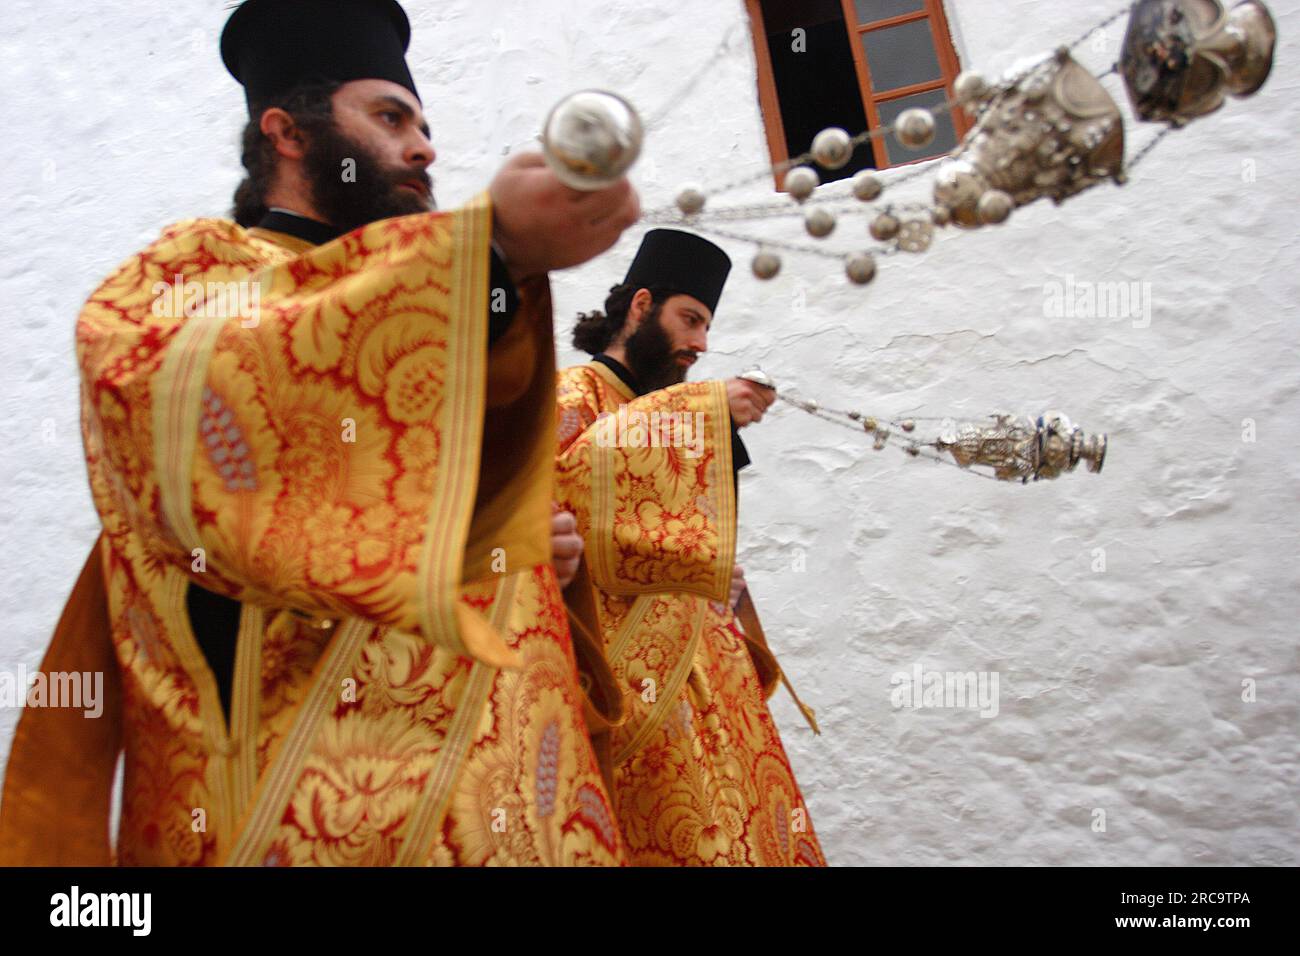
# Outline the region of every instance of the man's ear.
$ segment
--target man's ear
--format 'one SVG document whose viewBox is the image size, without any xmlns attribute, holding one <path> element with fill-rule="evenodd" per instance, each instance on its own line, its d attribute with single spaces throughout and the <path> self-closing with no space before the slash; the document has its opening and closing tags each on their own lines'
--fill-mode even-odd
<svg viewBox="0 0 1300 956">
<path fill-rule="evenodd" d="M 300 160 L 305 156 L 306 150 L 305 137 L 288 112 L 278 107 L 272 107 L 263 112 L 260 122 L 260 130 L 271 142 L 279 154 L 291 159 Z"/>
<path fill-rule="evenodd" d="M 629 305 L 627 318 L 636 328 L 648 313 L 653 302 L 653 296 L 649 289 L 641 288 L 634 295 Z"/>
</svg>

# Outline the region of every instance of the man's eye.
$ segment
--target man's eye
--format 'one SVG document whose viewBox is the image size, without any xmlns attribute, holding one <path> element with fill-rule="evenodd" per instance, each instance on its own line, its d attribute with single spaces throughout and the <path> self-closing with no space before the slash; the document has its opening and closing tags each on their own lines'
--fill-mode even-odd
<svg viewBox="0 0 1300 956">
<path fill-rule="evenodd" d="M 401 115 L 394 111 L 388 111 L 380 114 L 384 120 L 394 126 L 400 125 Z"/>
</svg>

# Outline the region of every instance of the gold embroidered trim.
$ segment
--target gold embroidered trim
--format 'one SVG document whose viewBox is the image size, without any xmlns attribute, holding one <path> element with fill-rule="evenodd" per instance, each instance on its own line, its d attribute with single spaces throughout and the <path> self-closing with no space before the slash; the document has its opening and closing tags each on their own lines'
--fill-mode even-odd
<svg viewBox="0 0 1300 956">
<path fill-rule="evenodd" d="M 363 643 L 375 626 L 357 617 L 343 622 L 331 643 L 304 699 L 292 727 L 265 773 L 244 823 L 224 863 L 230 866 L 260 865 L 263 861 L 265 847 L 281 820 L 322 724 L 339 699 L 343 679 L 350 670 Z"/>
<path fill-rule="evenodd" d="M 639 627 L 655 598 L 653 595 L 641 595 L 635 599 L 610 647 L 608 658 L 612 662 L 621 661 L 628 643 L 635 631 Z"/>
<path fill-rule="evenodd" d="M 628 403 L 637 397 L 620 378 L 607 366 L 602 363 L 594 361 L 586 364 L 586 368 L 590 369 L 607 383 Z"/>
<path fill-rule="evenodd" d="M 236 649 L 236 657 L 231 702 L 231 718 L 230 737 L 238 748 L 232 757 L 233 773 L 231 827 L 224 833 L 233 833 L 233 828 L 246 810 L 257 783 L 257 740 L 260 718 L 262 649 L 265 630 L 265 611 L 259 606 L 246 602 L 242 606 Z"/>
<path fill-rule="evenodd" d="M 696 650 L 702 635 L 707 605 L 702 599 L 683 597 L 676 600 L 691 601 L 695 604 L 691 624 L 691 635 L 665 685 L 658 693 L 649 714 L 628 741 L 614 757 L 614 764 L 619 765 L 635 754 L 659 727 L 667 715 L 669 707 L 677 703 L 683 686 L 692 669 Z"/>
<path fill-rule="evenodd" d="M 218 337 L 227 321 L 221 317 L 192 317 L 181 326 L 152 381 L 154 455 L 162 516 L 180 545 L 188 552 L 200 547 L 200 537 L 192 514 L 193 468 L 207 370 Z"/>
<path fill-rule="evenodd" d="M 398 866 L 422 865 L 427 859 L 443 823 L 454 787 L 466 758 L 498 671 L 489 665 L 476 661 L 473 665 L 445 738 L 406 826 L 406 832 L 394 863 Z M 518 579 L 519 572 L 498 583 L 489 620 L 494 632 L 504 629 L 515 603 Z"/>
<path fill-rule="evenodd" d="M 720 539 L 719 548 L 721 600 L 726 601 L 729 596 L 731 580 L 735 563 L 738 519 L 736 505 L 736 493 L 731 443 L 728 426 L 726 437 L 719 437 L 716 442 L 717 452 L 711 464 L 714 470 L 710 477 L 711 487 L 717 490 L 719 495 L 717 518 Z M 725 380 L 712 382 L 712 418 L 716 421 L 730 423 L 730 413 Z"/>
<path fill-rule="evenodd" d="M 478 195 L 454 219 L 451 290 L 447 328 L 446 387 L 439 425 L 444 448 L 457 450 L 436 472 L 434 489 L 419 566 L 421 628 L 426 641 L 473 655 L 456 626 L 455 606 L 474 503 L 481 453 L 480 442 L 486 395 L 486 323 L 480 319 L 487 311 L 487 267 L 491 212 L 485 193 Z"/>
</svg>

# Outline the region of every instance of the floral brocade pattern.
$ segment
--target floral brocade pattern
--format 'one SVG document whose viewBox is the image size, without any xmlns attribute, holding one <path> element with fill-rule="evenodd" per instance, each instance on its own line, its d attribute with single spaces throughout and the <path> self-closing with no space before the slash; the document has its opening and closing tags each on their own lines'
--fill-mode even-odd
<svg viewBox="0 0 1300 956">
<path fill-rule="evenodd" d="M 587 555 L 596 579 L 622 591 L 646 593 L 674 589 L 716 597 L 726 593 L 734 542 L 717 519 L 732 492 L 729 457 L 729 417 L 714 382 L 683 383 L 629 403 L 590 366 L 561 373 L 558 433 L 562 451 L 557 461 L 560 504 L 575 513 L 583 526 L 608 524 L 611 534 L 587 542 Z M 622 422 L 615 416 L 595 425 L 599 412 L 615 412 L 625 402 L 634 414 Z M 594 408 L 583 403 L 596 393 L 618 398 L 617 404 Z M 673 431 L 683 421 L 690 422 L 690 433 Z"/>
<path fill-rule="evenodd" d="M 114 509 L 159 533 L 149 548 L 189 564 L 188 552 L 159 514 L 157 472 L 192 466 L 194 519 L 207 553 L 210 585 L 238 599 L 272 605 L 279 602 L 336 616 L 355 615 L 418 632 L 417 577 L 443 438 L 439 427 L 452 298 L 448 288 L 454 216 L 433 214 L 382 221 L 294 257 L 284 249 L 221 220 L 193 220 L 169 228 L 158 241 L 121 267 L 89 298 L 78 324 L 78 351 L 85 382 L 85 421 Z M 154 461 L 154 387 L 168 345 L 186 323 L 215 321 L 155 314 L 153 290 L 177 277 L 209 287 L 237 282 L 260 287 L 260 312 L 253 319 L 219 318 L 210 357 L 202 368 L 197 447 L 193 462 Z"/>
<path fill-rule="evenodd" d="M 460 366 L 449 358 L 471 324 L 479 357 L 485 354 L 485 324 L 454 291 L 466 274 L 486 281 L 488 209 L 380 221 L 319 248 L 277 241 L 220 220 L 183 221 L 116 270 L 90 298 L 77 325 L 84 433 L 93 496 L 106 532 L 102 555 L 114 647 L 122 675 L 126 778 L 116 860 L 127 865 L 210 865 L 224 862 L 243 839 L 261 865 L 518 864 L 621 864 L 625 856 L 609 799 L 587 736 L 562 598 L 550 566 L 536 565 L 453 589 L 440 614 L 497 620 L 495 633 L 522 666 L 500 671 L 426 635 L 422 580 L 431 553 L 458 572 L 460 553 L 432 530 L 447 511 L 446 470 L 478 453 L 456 443 L 478 440 L 482 422 L 449 383 Z M 188 623 L 184 594 L 190 579 L 244 602 L 244 622 L 260 621 L 252 654 L 241 632 L 230 721 L 224 717 Z M 259 322 L 156 314 L 154 288 L 178 276 L 202 283 L 256 281 L 262 290 Z M 190 521 L 202 548 L 195 554 L 163 504 L 177 474 L 192 475 Z M 187 323 L 215 321 L 206 351 L 172 380 L 160 375 L 177 342 L 197 340 Z M 195 417 L 159 418 L 157 406 L 189 395 Z M 155 434 L 157 421 L 193 421 L 188 441 Z M 457 500 L 473 504 L 473 484 Z"/>
<path fill-rule="evenodd" d="M 612 865 L 621 861 L 620 835 L 600 825 L 600 815 L 612 816 L 582 722 L 581 700 L 571 677 L 574 666 L 558 590 L 551 568 L 539 567 L 520 573 L 509 618 L 508 643 L 525 657 L 522 669 L 496 672 L 456 784 L 449 797 L 449 811 L 423 863 L 435 865 Z M 388 866 L 396 861 L 413 810 L 433 768 L 457 708 L 463 706 L 472 662 L 390 629 L 375 628 L 350 675 L 358 687 L 357 699 L 337 706 L 265 854 L 263 865 Z M 475 586 L 466 589 L 465 603 L 484 613 L 492 610 L 491 588 Z"/>
<path fill-rule="evenodd" d="M 825 866 L 823 856 L 744 639 L 728 607 L 666 585 L 656 589 L 598 589 L 598 605 L 607 656 L 617 684 L 623 688 L 628 720 L 614 732 L 614 799 L 629 861 L 635 865 L 758 866 Z M 648 525 L 637 540 L 656 542 L 644 556 L 670 566 L 656 570 L 653 581 L 688 580 L 707 559 L 717 573 L 729 576 L 731 563 L 716 552 L 701 554 L 679 530 L 664 528 L 664 513 L 681 506 L 722 541 L 720 522 L 733 520 L 734 506 L 709 480 L 732 482 L 731 474 L 692 473 L 654 466 L 643 469 L 642 486 L 632 482 L 616 486 L 614 513 L 625 514 L 628 493 L 643 503 L 639 513 Z M 588 442 L 598 415 L 631 403 L 646 411 L 680 407 L 682 386 L 634 399 L 593 364 L 560 372 L 557 417 L 560 446 L 560 498 L 576 511 L 590 554 L 593 506 L 581 504 L 598 494 L 589 458 L 564 453 L 577 443 Z M 730 440 L 729 427 L 712 432 L 705 454 L 718 453 L 715 443 Z M 695 383 L 695 395 L 704 395 L 706 383 Z"/>
</svg>

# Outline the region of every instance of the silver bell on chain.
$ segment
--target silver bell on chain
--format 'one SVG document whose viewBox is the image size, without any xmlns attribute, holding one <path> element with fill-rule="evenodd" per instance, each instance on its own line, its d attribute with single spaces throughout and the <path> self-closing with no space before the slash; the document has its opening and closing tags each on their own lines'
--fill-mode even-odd
<svg viewBox="0 0 1300 956">
<path fill-rule="evenodd" d="M 876 265 L 875 258 L 870 253 L 863 252 L 851 254 L 847 257 L 845 265 L 846 274 L 850 281 L 858 285 L 864 285 L 872 281 L 876 273 Z"/>
<path fill-rule="evenodd" d="M 760 250 L 754 257 L 751 263 L 751 268 L 755 276 L 761 280 L 769 280 L 776 276 L 781 266 L 781 259 L 777 254 L 767 250 Z"/>
<path fill-rule="evenodd" d="M 790 196 L 798 202 L 802 202 L 811 196 L 814 190 L 820 183 L 820 179 L 815 171 L 807 166 L 799 166 L 789 170 L 784 179 L 784 188 Z"/>
<path fill-rule="evenodd" d="M 809 209 L 805 215 L 805 227 L 807 232 L 815 238 L 825 238 L 834 230 L 836 223 L 836 218 L 830 210 L 821 206 L 817 206 Z"/>
<path fill-rule="evenodd" d="M 823 130 L 817 134 L 812 143 L 811 153 L 815 161 L 825 169 L 839 169 L 848 163 L 853 151 L 850 136 L 843 128 L 832 127 Z"/>
<path fill-rule="evenodd" d="M 929 110 L 913 107 L 902 112 L 895 123 L 895 137 L 901 145 L 910 150 L 918 150 L 931 144 L 935 137 L 935 118 Z"/>
</svg>

